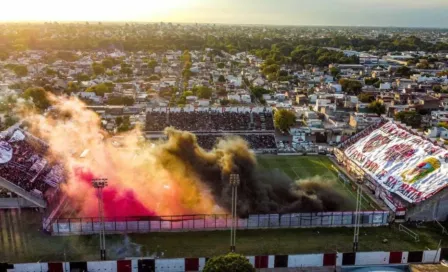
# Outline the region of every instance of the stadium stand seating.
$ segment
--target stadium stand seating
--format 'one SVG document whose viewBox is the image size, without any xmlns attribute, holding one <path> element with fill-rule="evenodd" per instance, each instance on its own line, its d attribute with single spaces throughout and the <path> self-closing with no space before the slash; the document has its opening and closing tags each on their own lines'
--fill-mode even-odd
<svg viewBox="0 0 448 272">
<path fill-rule="evenodd" d="M 272 113 L 268 112 L 264 113 L 248 112 L 230 112 L 208 111 L 195 111 L 185 112 L 181 111 L 175 112 L 166 112 L 148 111 L 146 117 L 146 131 L 161 131 L 166 127 L 171 126 L 177 129 L 195 132 L 226 131 L 238 131 L 261 130 L 274 130 L 273 119 Z"/>
<path fill-rule="evenodd" d="M 360 176 L 362 172 L 365 179 L 370 183 L 369 188 L 373 191 L 378 192 L 380 197 L 389 207 L 394 206 L 394 210 L 404 207 L 410 203 L 414 204 L 425 201 L 448 186 L 448 181 L 446 173 L 446 166 L 448 162 L 448 152 L 444 146 L 438 144 L 430 139 L 398 122 L 383 120 L 372 125 L 361 132 L 351 137 L 338 146 L 339 150 L 335 152 L 337 159 Z"/>
<path fill-rule="evenodd" d="M 190 131 L 196 133 L 199 144 L 205 149 L 210 150 L 217 143 L 218 138 L 222 138 L 232 134 L 238 135 L 247 141 L 252 149 L 257 150 L 272 150 L 277 149 L 275 136 L 273 132 L 274 130 L 273 116 L 272 112 L 261 109 L 253 110 L 250 108 L 246 107 L 235 110 L 225 110 L 221 108 L 216 108 L 204 111 L 184 110 L 178 108 L 172 109 L 152 110 L 147 112 L 146 117 L 146 131 L 153 133 L 164 129 L 170 126 L 180 130 Z"/>
<path fill-rule="evenodd" d="M 50 191 L 57 188 L 59 184 L 64 178 L 62 168 L 60 165 L 48 162 L 44 157 L 48 147 L 43 142 L 31 135 L 19 129 L 17 129 L 0 139 L 1 146 L 0 155 L 2 159 L 0 163 L 0 177 L 11 183 L 15 184 L 31 194 L 40 198 L 51 195 Z"/>
<path fill-rule="evenodd" d="M 257 134 L 245 134 L 241 135 L 237 135 L 245 139 L 249 144 L 250 148 L 255 149 L 275 149 L 276 145 L 275 136 L 272 134 L 263 135 Z M 213 147 L 217 142 L 219 138 L 225 137 L 225 135 L 197 135 L 197 139 L 200 146 L 205 149 L 209 150 L 213 148 Z"/>
</svg>

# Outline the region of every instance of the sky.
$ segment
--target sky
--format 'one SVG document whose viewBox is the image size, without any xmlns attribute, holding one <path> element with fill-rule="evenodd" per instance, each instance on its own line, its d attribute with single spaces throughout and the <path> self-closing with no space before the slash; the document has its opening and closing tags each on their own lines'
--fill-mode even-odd
<svg viewBox="0 0 448 272">
<path fill-rule="evenodd" d="M 79 0 L 75 1 L 53 0 L 3 0 L 1 4 L 2 11 L 0 21 L 121 21 L 199 23 L 243 24 L 303 25 L 373 26 L 430 27 L 448 28 L 448 0 L 125 0 Z"/>
</svg>

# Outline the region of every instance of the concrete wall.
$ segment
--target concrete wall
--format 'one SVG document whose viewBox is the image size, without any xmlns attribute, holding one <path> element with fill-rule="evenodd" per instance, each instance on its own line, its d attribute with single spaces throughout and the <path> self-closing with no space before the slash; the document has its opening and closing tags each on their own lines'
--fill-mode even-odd
<svg viewBox="0 0 448 272">
<path fill-rule="evenodd" d="M 407 210 L 406 215 L 406 219 L 410 219 L 412 221 L 434 221 L 432 220 L 444 221 L 448 219 L 448 190 L 445 189 L 425 201 L 420 203 L 414 207 Z"/>
<path fill-rule="evenodd" d="M 439 263 L 441 259 L 448 259 L 448 248 L 444 248 L 437 250 L 417 251 L 409 252 L 381 252 L 331 253 L 288 255 L 246 256 L 250 263 L 257 269 L 270 268 L 278 268 L 327 267 L 344 267 L 374 265 L 397 265 L 415 263 Z M 190 271 L 200 271 L 204 268 L 207 258 L 179 258 L 177 259 L 138 259 L 114 261 L 53 263 L 49 264 L 43 263 L 36 263 L 14 264 L 12 269 L 7 270 L 11 272 L 57 272 L 59 266 L 64 272 L 75 271 L 81 271 L 85 268 L 89 272 L 131 272 L 148 271 L 167 272 Z"/>
<path fill-rule="evenodd" d="M 0 209 L 6 209 L 25 208 L 37 208 L 39 207 L 35 204 L 26 200 L 27 199 L 21 198 L 0 198 Z"/>
</svg>

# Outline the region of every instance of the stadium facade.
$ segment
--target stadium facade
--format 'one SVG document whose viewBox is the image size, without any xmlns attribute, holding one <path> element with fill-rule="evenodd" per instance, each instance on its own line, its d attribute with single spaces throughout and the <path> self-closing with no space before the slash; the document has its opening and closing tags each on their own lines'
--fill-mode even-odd
<svg viewBox="0 0 448 272">
<path fill-rule="evenodd" d="M 432 141 L 419 132 L 399 122 L 383 119 L 348 139 L 338 146 L 334 152 L 338 162 L 344 166 L 354 176 L 371 191 L 375 198 L 380 199 L 395 213 L 395 219 L 417 221 L 446 221 L 448 214 L 448 192 L 446 188 L 448 184 L 448 151 L 444 146 Z"/>
</svg>

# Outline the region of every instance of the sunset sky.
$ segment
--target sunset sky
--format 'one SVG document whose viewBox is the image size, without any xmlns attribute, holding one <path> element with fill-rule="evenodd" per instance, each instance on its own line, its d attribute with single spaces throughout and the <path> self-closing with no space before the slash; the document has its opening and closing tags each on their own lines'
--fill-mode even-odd
<svg viewBox="0 0 448 272">
<path fill-rule="evenodd" d="M 72 1 L 50 0 L 16 0 L 12 1 L 1 1 L 2 13 L 0 21 L 125 21 L 199 23 L 254 24 L 297 25 L 338 25 L 371 26 L 403 26 L 426 27 L 448 27 L 448 0 L 371 0 L 367 1 L 361 0 L 156 0 L 128 0 L 124 1 L 108 0 L 82 0 Z"/>
</svg>

